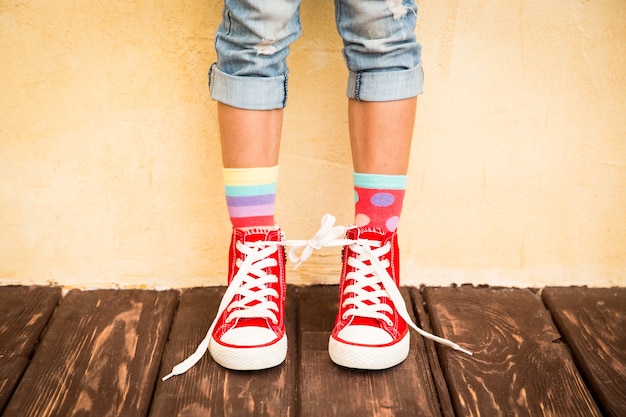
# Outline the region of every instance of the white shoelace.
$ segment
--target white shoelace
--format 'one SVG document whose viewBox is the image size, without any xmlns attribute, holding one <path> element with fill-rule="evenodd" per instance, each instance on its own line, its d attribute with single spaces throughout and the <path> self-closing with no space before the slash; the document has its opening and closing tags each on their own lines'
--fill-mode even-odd
<svg viewBox="0 0 626 417">
<path fill-rule="evenodd" d="M 296 268 L 310 257 L 314 250 L 326 247 L 351 245 L 349 246 L 358 256 L 348 258 L 348 264 L 356 269 L 345 278 L 354 281 L 344 289 L 344 293 L 355 293 L 354 297 L 347 298 L 344 302 L 344 307 L 350 305 L 354 306 L 344 313 L 346 317 L 351 315 L 379 319 L 391 324 L 389 319 L 383 312 L 393 313 L 392 308 L 387 304 L 381 302 L 382 296 L 390 299 L 402 319 L 419 334 L 429 339 L 469 355 L 474 353 L 447 339 L 432 334 L 423 330 L 413 322 L 407 310 L 406 304 L 397 286 L 387 271 L 389 260 L 380 261 L 390 250 L 390 243 L 381 246 L 381 242 L 362 239 L 355 240 L 349 239 L 338 239 L 349 230 L 357 226 L 334 226 L 335 217 L 329 214 L 325 214 L 322 219 L 322 225 L 313 238 L 307 241 L 286 241 L 286 245 L 293 246 L 289 253 L 290 260 L 297 263 Z M 295 250 L 304 246 L 301 256 L 296 256 Z M 374 290 L 365 290 L 366 286 Z"/>
<path fill-rule="evenodd" d="M 276 323 L 278 307 L 274 302 L 268 300 L 268 296 L 278 297 L 275 291 L 265 285 L 277 282 L 278 278 L 265 273 L 264 268 L 275 265 L 275 260 L 270 257 L 280 246 L 290 246 L 289 257 L 292 262 L 296 263 L 295 270 L 311 256 L 314 251 L 324 248 L 350 245 L 357 256 L 349 259 L 349 265 L 357 269 L 348 276 L 354 283 L 346 287 L 345 292 L 353 292 L 357 295 L 346 300 L 344 304 L 351 304 L 355 307 L 348 310 L 345 314 L 379 319 L 389 321 L 382 311 L 392 312 L 391 306 L 380 302 L 381 297 L 388 297 L 407 324 L 422 336 L 472 356 L 471 352 L 450 341 L 427 332 L 415 325 L 409 316 L 405 302 L 397 286 L 386 270 L 389 261 L 382 262 L 380 258 L 390 251 L 390 244 L 382 246 L 377 242 L 362 239 L 356 240 L 341 238 L 349 230 L 357 226 L 334 226 L 335 217 L 327 213 L 322 217 L 321 227 L 310 240 L 290 240 L 278 242 L 263 241 L 248 243 L 237 242 L 237 248 L 246 255 L 245 260 L 237 260 L 238 273 L 234 276 L 221 301 L 214 319 L 206 335 L 194 353 L 173 368 L 169 374 L 162 378 L 163 381 L 186 372 L 198 362 L 208 349 L 212 333 L 219 318 L 226 309 L 231 310 L 242 307 L 231 312 L 225 321 L 245 317 L 265 317 Z M 244 295 L 240 301 L 232 302 L 237 295 Z M 375 288 L 374 292 L 365 290 L 365 287 Z M 254 301 L 253 307 L 248 305 Z"/>
<path fill-rule="evenodd" d="M 345 236 L 346 231 L 357 226 L 351 226 L 347 227 L 341 226 L 334 226 L 335 221 L 335 217 L 329 214 L 325 214 L 322 218 L 321 227 L 310 240 L 291 240 L 283 242 L 286 246 L 290 246 L 291 248 L 288 254 L 290 260 L 296 264 L 294 270 L 298 268 L 302 263 L 309 259 L 314 251 L 327 247 L 346 246 L 354 241 L 340 237 Z M 302 248 L 302 252 L 298 255 L 297 251 Z"/>
<path fill-rule="evenodd" d="M 393 313 L 392 307 L 380 301 L 382 296 L 390 299 L 402 319 L 413 329 L 422 336 L 471 356 L 472 352 L 447 339 L 428 333 L 416 325 L 412 320 L 408 312 L 406 304 L 397 286 L 387 271 L 389 260 L 380 261 L 390 250 L 391 246 L 389 242 L 381 246 L 381 242 L 361 239 L 351 241 L 350 249 L 355 252 L 356 256 L 348 258 L 348 264 L 356 269 L 345 277 L 354 282 L 344 288 L 344 294 L 354 293 L 354 296 L 346 299 L 341 307 L 353 306 L 344 313 L 344 319 L 353 316 L 372 318 L 382 320 L 390 325 L 394 324 L 383 312 Z M 372 288 L 374 290 L 368 290 L 364 287 Z"/>
<path fill-rule="evenodd" d="M 198 362 L 208 349 L 212 333 L 219 319 L 225 310 L 231 310 L 242 307 L 231 312 L 227 318 L 227 322 L 235 318 L 250 317 L 265 317 L 276 323 L 276 314 L 278 307 L 275 303 L 268 300 L 268 296 L 279 297 L 275 290 L 268 288 L 267 284 L 277 282 L 278 278 L 271 275 L 267 275 L 263 269 L 275 265 L 275 260 L 269 257 L 281 246 L 290 246 L 289 257 L 292 262 L 296 263 L 295 269 L 308 259 L 314 251 L 325 247 L 344 246 L 352 242 L 346 239 L 338 239 L 345 234 L 348 228 L 340 226 L 334 226 L 335 218 L 331 215 L 327 214 L 322 217 L 322 225 L 318 232 L 310 240 L 270 241 L 262 241 L 244 244 L 240 242 L 236 243 L 238 250 L 246 255 L 244 260 L 237 260 L 238 271 L 229 285 L 221 301 L 214 319 L 205 337 L 201 342 L 194 353 L 182 362 L 173 367 L 172 371 L 161 380 L 165 381 L 175 375 L 180 375 L 186 372 Z M 232 302 L 237 295 L 244 295 L 240 300 Z M 253 307 L 248 305 L 254 302 Z"/>
<path fill-rule="evenodd" d="M 221 301 L 214 319 L 205 337 L 199 345 L 195 352 L 182 362 L 173 367 L 172 371 L 161 380 L 165 381 L 173 376 L 185 373 L 199 361 L 208 349 L 212 333 L 219 319 L 225 310 L 230 313 L 226 319 L 226 323 L 238 318 L 267 318 L 276 324 L 278 320 L 276 314 L 279 310 L 276 303 L 267 298 L 271 296 L 275 298 L 279 296 L 276 291 L 266 285 L 278 282 L 278 277 L 265 273 L 264 268 L 275 266 L 277 262 L 270 256 L 278 250 L 278 242 L 259 241 L 248 243 L 237 242 L 236 246 L 239 251 L 246 255 L 244 259 L 237 259 L 238 271 L 229 285 Z M 240 300 L 233 301 L 237 295 L 242 296 Z"/>
</svg>

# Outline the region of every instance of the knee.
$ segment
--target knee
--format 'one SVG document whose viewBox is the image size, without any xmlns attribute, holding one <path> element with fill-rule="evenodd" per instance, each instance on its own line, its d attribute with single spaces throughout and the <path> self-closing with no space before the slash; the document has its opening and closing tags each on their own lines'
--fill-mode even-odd
<svg viewBox="0 0 626 417">
<path fill-rule="evenodd" d="M 228 32 L 232 35 L 239 35 L 247 41 L 252 43 L 259 54 L 266 54 L 275 48 L 275 44 L 293 40 L 299 33 L 298 2 L 290 1 L 273 1 L 244 0 L 235 2 L 226 2 L 226 11 L 224 15 L 224 22 L 228 27 Z"/>
<path fill-rule="evenodd" d="M 392 14 L 394 20 L 398 20 L 403 18 L 412 12 L 412 13 L 416 14 L 416 11 L 409 6 L 404 5 L 403 0 L 386 0 L 386 4 Z"/>
<path fill-rule="evenodd" d="M 338 22 L 339 31 L 345 44 L 358 44 L 367 49 L 373 48 L 373 52 L 381 52 L 394 45 L 413 40 L 415 34 L 417 10 L 414 1 L 392 0 L 365 2 L 352 0 L 344 2 L 342 11 L 343 17 Z"/>
<path fill-rule="evenodd" d="M 277 52 L 277 48 L 287 39 L 293 36 L 295 28 L 289 31 L 290 22 L 294 18 L 292 10 L 286 6 L 285 2 L 274 2 L 270 1 L 265 3 L 258 12 L 258 21 L 256 37 L 258 41 L 254 44 L 254 48 L 259 55 L 271 55 Z M 287 46 L 292 42 L 288 42 L 283 46 Z"/>
</svg>

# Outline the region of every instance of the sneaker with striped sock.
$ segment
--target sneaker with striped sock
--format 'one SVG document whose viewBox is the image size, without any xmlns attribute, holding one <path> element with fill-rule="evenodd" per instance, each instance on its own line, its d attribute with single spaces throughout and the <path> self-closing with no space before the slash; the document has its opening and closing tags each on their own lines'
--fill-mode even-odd
<svg viewBox="0 0 626 417">
<path fill-rule="evenodd" d="M 254 229 L 246 230 L 235 229 L 230 250 L 229 287 L 222 301 L 223 307 L 219 309 L 209 345 L 209 351 L 215 361 L 226 368 L 238 370 L 257 370 L 277 366 L 285 360 L 287 349 L 287 338 L 284 319 L 284 309 L 286 297 L 285 264 L 285 253 L 282 245 L 283 235 L 281 229 L 271 230 Z"/>
<path fill-rule="evenodd" d="M 279 365 L 285 360 L 287 351 L 287 337 L 285 329 L 284 312 L 286 297 L 284 235 L 279 228 L 265 229 L 251 228 L 253 229 L 234 229 L 229 252 L 229 271 L 228 286 L 219 306 L 216 316 L 207 333 L 205 338 L 191 356 L 173 368 L 172 372 L 162 379 L 166 380 L 175 375 L 183 374 L 199 361 L 208 349 L 214 360 L 225 368 L 236 370 L 257 370 L 269 368 Z"/>
</svg>

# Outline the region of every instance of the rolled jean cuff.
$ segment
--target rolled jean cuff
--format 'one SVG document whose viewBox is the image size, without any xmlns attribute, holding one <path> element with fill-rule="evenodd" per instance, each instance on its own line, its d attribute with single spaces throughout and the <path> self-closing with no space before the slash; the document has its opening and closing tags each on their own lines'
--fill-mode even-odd
<svg viewBox="0 0 626 417">
<path fill-rule="evenodd" d="M 268 110 L 284 108 L 286 104 L 287 94 L 287 87 L 288 73 L 273 77 L 237 76 L 231 75 L 219 70 L 214 63 L 209 72 L 209 86 L 212 99 L 234 107 L 251 110 Z"/>
<path fill-rule="evenodd" d="M 380 71 L 370 72 L 366 71 L 356 72 L 350 71 L 348 82 L 347 97 L 361 101 L 389 101 L 405 99 L 414 97 L 423 93 L 423 71 L 421 63 L 409 70 L 391 71 Z"/>
</svg>

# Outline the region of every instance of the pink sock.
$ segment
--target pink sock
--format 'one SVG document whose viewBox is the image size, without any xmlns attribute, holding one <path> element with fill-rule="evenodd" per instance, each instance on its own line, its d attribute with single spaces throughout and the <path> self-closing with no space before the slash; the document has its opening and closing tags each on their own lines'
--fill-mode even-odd
<svg viewBox="0 0 626 417">
<path fill-rule="evenodd" d="M 354 181 L 355 197 L 355 224 L 361 227 L 365 226 L 379 228 L 391 232 L 395 231 L 398 225 L 402 209 L 406 185 L 406 176 L 402 175 L 385 175 L 354 173 L 353 177 Z"/>
</svg>

